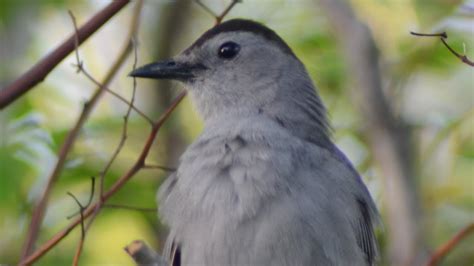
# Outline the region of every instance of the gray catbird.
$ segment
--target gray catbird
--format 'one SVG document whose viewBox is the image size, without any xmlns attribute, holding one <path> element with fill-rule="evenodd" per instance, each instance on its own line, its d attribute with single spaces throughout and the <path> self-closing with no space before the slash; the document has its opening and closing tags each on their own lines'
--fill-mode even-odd
<svg viewBox="0 0 474 266">
<path fill-rule="evenodd" d="M 204 122 L 204 131 L 182 156 L 177 171 L 164 182 L 158 194 L 159 212 L 170 230 L 163 256 L 173 265 L 373 265 L 377 252 L 374 228 L 378 218 L 376 207 L 360 177 L 343 153 L 332 143 L 325 109 L 305 68 L 286 43 L 272 30 L 256 22 L 240 19 L 234 19 L 211 28 L 186 50 L 172 59 L 143 66 L 133 71 L 130 76 L 160 79 L 173 79 L 183 82 Z"/>
</svg>

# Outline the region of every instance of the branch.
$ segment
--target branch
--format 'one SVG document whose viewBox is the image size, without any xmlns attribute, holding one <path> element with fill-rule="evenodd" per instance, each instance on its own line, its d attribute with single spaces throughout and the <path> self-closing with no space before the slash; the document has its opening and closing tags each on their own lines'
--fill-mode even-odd
<svg viewBox="0 0 474 266">
<path fill-rule="evenodd" d="M 79 207 L 79 210 L 81 222 L 80 221 L 81 229 L 81 239 L 80 241 L 82 244 L 85 238 L 84 216 L 83 214 L 84 208 L 80 202 L 72 193 L 68 192 L 67 193 L 68 195 L 72 197 Z M 80 247 L 76 252 L 73 261 L 73 266 L 77 266 L 78 264 L 80 254 L 82 250 L 82 245 L 80 245 Z"/>
<path fill-rule="evenodd" d="M 106 191 L 103 196 L 103 202 L 105 202 L 124 186 L 133 176 L 141 170 L 143 166 L 158 132 L 164 123 L 169 117 L 173 111 L 186 95 L 184 91 L 177 96 L 173 102 L 153 126 L 149 135 L 148 136 L 141 153 L 133 166 L 113 184 L 111 188 Z M 62 231 L 56 234 L 42 245 L 34 252 L 23 260 L 19 265 L 29 265 L 36 261 L 48 252 L 52 248 L 58 244 L 62 240 L 81 222 L 81 219 L 76 219 Z M 84 219 L 85 219 L 92 215 L 100 202 L 96 202 L 84 211 Z"/>
<path fill-rule="evenodd" d="M 141 240 L 136 240 L 124 248 L 124 249 L 133 259 L 138 266 L 147 266 L 151 265 L 160 266 L 168 266 L 169 264 L 158 254 L 145 244 L 145 242 Z"/>
<path fill-rule="evenodd" d="M 30 265 L 39 259 L 66 237 L 74 228 L 83 223 L 84 219 L 91 218 L 89 223 L 85 230 L 90 226 L 102 206 L 106 206 L 105 202 L 116 193 L 136 174 L 142 169 L 146 168 L 145 162 L 154 141 L 158 132 L 164 123 L 182 100 L 186 96 L 186 92 L 181 92 L 175 99 L 161 116 L 156 123 L 151 122 L 152 128 L 138 159 L 132 167 L 123 175 L 105 192 L 101 196 L 98 202 L 93 204 L 81 212 L 81 217 L 77 218 L 62 231 L 55 235 L 31 254 L 22 260 L 19 265 Z M 49 181 L 38 208 L 35 209 L 35 213 L 39 213 L 39 216 L 33 216 L 30 231 L 37 233 L 42 219 L 42 213 L 47 203 L 47 199 L 53 184 L 64 166 L 65 158 L 72 146 L 77 136 L 79 131 L 89 116 L 94 106 L 104 91 L 109 91 L 106 86 L 110 81 L 113 75 L 124 61 L 131 49 L 131 42 L 128 43 L 116 64 L 114 65 L 103 83 L 96 82 L 84 69 L 82 63 L 79 59 L 78 53 L 76 49 L 77 66 L 79 71 L 83 73 L 91 80 L 99 86 L 96 92 L 89 102 L 84 105 L 84 109 L 75 126 L 70 132 L 62 146 L 58 162 L 53 173 L 50 177 Z M 135 16 L 128 37 L 134 36 L 138 23 Z M 126 117 L 129 115 L 131 109 L 138 111 L 133 105 L 133 100 L 130 102 L 124 100 L 129 106 Z M 221 20 L 227 14 L 237 1 L 233 1 L 227 9 L 221 15 Z M 76 253 L 80 255 L 80 251 L 84 241 L 83 237 Z M 112 157 L 111 162 L 115 158 L 117 151 L 121 149 L 121 143 Z M 124 131 L 126 134 L 126 122 L 125 120 Z M 154 166 L 148 168 L 159 168 Z M 146 119 L 146 115 L 141 115 Z M 162 166 L 161 170 L 166 170 Z M 110 163 L 106 167 L 107 170 Z M 27 243 L 31 243 L 28 239 Z"/>
<path fill-rule="evenodd" d="M 221 23 L 224 18 L 233 8 L 237 3 L 241 3 L 243 1 L 241 0 L 232 0 L 232 1 L 227 7 L 220 15 L 216 17 L 216 25 Z"/>
<path fill-rule="evenodd" d="M 77 266 L 85 241 L 86 233 L 91 227 L 101 208 L 103 203 L 104 183 L 105 177 L 113 163 L 122 149 L 128 136 L 127 132 L 128 130 L 128 123 L 129 117 L 134 106 L 133 105 L 135 100 L 136 86 L 136 81 L 133 77 L 133 83 L 132 96 L 126 113 L 124 117 L 124 121 L 121 139 L 112 156 L 101 172 L 99 182 L 100 180 L 99 200 L 98 204 L 93 214 L 90 218 L 86 228 L 84 230 L 83 219 L 83 212 L 84 208 L 81 208 L 80 212 L 82 221 L 81 224 L 82 233 L 74 258 L 73 265 Z M 78 69 L 78 73 L 83 72 L 90 80 L 95 81 L 92 77 L 83 67 L 82 61 L 80 59 L 78 42 L 77 27 L 75 18 L 71 11 L 69 13 L 76 32 L 76 47 L 75 51 Z M 143 1 L 139 0 L 136 4 L 132 18 L 132 29 L 136 29 L 140 14 L 143 5 Z M 137 59 L 137 50 L 134 40 L 135 36 L 131 36 L 134 49 L 134 60 L 133 69 L 136 69 Z M 92 190 L 90 199 L 87 208 L 90 204 L 95 190 Z M 148 116 L 142 115 L 150 121 L 152 120 L 147 117 Z"/>
<path fill-rule="evenodd" d="M 133 80 L 133 90 L 132 101 L 130 102 L 126 99 L 106 86 L 103 85 L 92 76 L 84 67 L 83 61 L 80 60 L 79 51 L 79 39 L 78 30 L 75 17 L 71 11 L 68 11 L 72 21 L 76 33 L 75 44 L 76 49 L 75 50 L 77 73 L 82 73 L 92 82 L 97 86 L 102 88 L 108 92 L 124 103 L 126 103 L 129 107 L 128 116 L 131 109 L 135 110 L 138 114 L 151 124 L 154 122 L 133 104 L 135 96 L 136 84 L 135 77 Z M 136 24 L 139 17 L 142 5 L 142 1 L 139 1 L 136 6 L 135 12 L 133 18 L 132 29 L 136 29 Z M 133 67 L 136 68 L 137 61 L 137 57 L 136 46 L 134 43 L 135 36 L 133 34 L 129 39 L 130 44 L 134 47 L 134 63 Z"/>
<path fill-rule="evenodd" d="M 132 48 L 132 43 L 128 41 L 125 46 L 101 83 L 99 83 L 98 87 L 89 101 L 85 104 L 81 113 L 72 129 L 69 132 L 61 145 L 58 155 L 58 159 L 51 174 L 48 178 L 48 182 L 35 207 L 34 207 L 25 242 L 21 256 L 22 260 L 30 254 L 38 236 L 39 229 L 42 223 L 44 213 L 53 185 L 59 177 L 65 164 L 67 155 L 72 148 L 78 136 L 81 129 L 87 120 L 104 92 L 107 85 L 111 82 L 113 78 L 127 58 Z M 129 40 L 134 36 L 138 26 L 138 19 L 134 18 L 130 27 L 127 40 Z M 75 39 L 73 35 L 67 42 L 71 41 L 72 45 L 74 45 Z M 121 3 L 124 1 L 120 0 L 112 3 Z M 80 29 L 87 28 L 88 23 Z M 82 37 L 78 34 L 78 38 Z M 3 92 L 1 97 L 3 97 Z"/>
<path fill-rule="evenodd" d="M 89 207 L 92 202 L 94 194 L 95 188 L 95 177 L 91 177 L 91 190 L 89 195 L 89 199 L 88 202 L 85 206 L 81 204 L 77 204 L 83 209 L 87 209 L 85 208 Z M 82 210 L 79 211 L 67 217 L 67 219 L 71 219 L 72 218 L 81 212 Z M 67 194 L 71 194 L 69 191 Z M 72 196 L 73 198 L 75 197 L 73 196 Z"/>
<path fill-rule="evenodd" d="M 43 80 L 62 60 L 74 50 L 75 44 L 75 34 L 67 39 L 58 47 L 44 58 L 37 63 L 24 74 L 1 90 L 0 91 L 0 109 L 3 109 Z M 80 44 L 89 37 L 127 4 L 128 4 L 130 0 L 115 0 L 96 14 L 85 24 L 78 30 L 79 42 Z"/>
<path fill-rule="evenodd" d="M 84 225 L 84 210 L 88 207 L 89 207 L 92 201 L 94 193 L 95 185 L 95 179 L 96 178 L 92 177 L 91 188 L 90 194 L 88 202 L 84 207 L 79 201 L 72 193 L 68 192 L 66 193 L 69 195 L 75 200 L 77 204 L 80 208 L 79 211 L 81 222 L 81 234 L 80 243 L 76 252 L 74 256 L 73 263 L 74 266 L 77 266 L 79 262 L 80 255 L 82 251 L 84 240 L 85 242 L 86 232 L 87 230 Z"/>
<path fill-rule="evenodd" d="M 208 13 L 212 16 L 216 18 L 219 16 L 211 9 L 206 5 L 199 0 L 195 0 L 196 3 Z"/>
<path fill-rule="evenodd" d="M 474 61 L 471 61 L 466 55 L 462 55 L 455 51 L 446 41 L 448 37 L 446 32 L 430 34 L 413 32 L 412 31 L 409 33 L 415 36 L 426 37 L 440 37 L 441 41 L 450 52 L 464 63 L 472 67 L 474 67 Z"/>
<path fill-rule="evenodd" d="M 215 24 L 216 25 L 220 24 L 224 18 L 234 7 L 237 3 L 242 3 L 242 0 L 232 0 L 231 2 L 219 15 L 213 11 L 206 5 L 199 0 L 195 0 L 196 3 L 208 13 L 215 18 L 216 21 Z"/>
<path fill-rule="evenodd" d="M 101 88 L 115 97 L 119 100 L 128 105 L 132 109 L 140 116 L 144 119 L 150 124 L 153 124 L 153 120 L 150 118 L 139 109 L 122 96 L 119 94 L 108 88 L 107 86 L 103 85 L 98 81 L 90 74 L 79 64 L 78 67 L 78 71 L 84 74 L 87 78 L 89 80 L 99 87 L 101 87 Z M 134 39 L 130 39 L 130 43 L 132 46 L 133 40 Z"/>
<path fill-rule="evenodd" d="M 470 234 L 474 232 L 474 223 L 469 224 L 469 225 L 462 229 L 448 241 L 434 252 L 430 258 L 427 264 L 427 266 L 434 266 L 438 265 L 443 258 L 457 245 L 466 237 Z"/>
<path fill-rule="evenodd" d="M 125 115 L 123 118 L 124 122 L 122 130 L 122 135 L 119 144 L 113 154 L 109 161 L 104 168 L 101 173 L 100 178 L 100 199 L 102 200 L 103 195 L 104 191 L 104 182 L 105 176 L 108 172 L 112 164 L 122 149 L 128 136 L 128 123 L 132 108 L 135 101 L 136 87 L 137 83 L 136 82 L 136 78 L 133 78 L 132 96 L 130 101 L 129 106 Z M 135 14 L 138 18 L 144 1 L 138 1 L 137 6 Z M 137 48 L 134 44 L 134 57 L 133 70 L 135 70 L 137 65 Z M 148 121 L 152 121 L 149 118 Z"/>
<path fill-rule="evenodd" d="M 447 38 L 447 36 L 446 32 L 437 33 L 431 34 L 423 33 L 419 33 L 411 31 L 410 30 L 410 34 L 414 35 L 415 36 L 432 37 L 436 37 Z"/>
<path fill-rule="evenodd" d="M 168 172 L 174 172 L 178 169 L 174 168 L 165 166 L 157 165 L 149 165 L 147 164 L 142 168 L 147 169 L 156 169 Z"/>
<path fill-rule="evenodd" d="M 141 212 L 152 212 L 156 213 L 157 212 L 157 208 L 148 208 L 131 206 L 118 204 L 103 204 L 102 207 L 105 208 L 116 209 L 120 209 L 133 210 Z"/>
</svg>

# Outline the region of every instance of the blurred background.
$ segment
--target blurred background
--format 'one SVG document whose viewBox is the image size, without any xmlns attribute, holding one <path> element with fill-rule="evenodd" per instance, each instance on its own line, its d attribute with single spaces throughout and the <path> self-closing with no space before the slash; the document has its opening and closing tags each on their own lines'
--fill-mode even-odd
<svg viewBox="0 0 474 266">
<path fill-rule="evenodd" d="M 225 19 L 237 17 L 252 19 L 263 23 L 273 29 L 285 40 L 307 67 L 328 109 L 334 130 L 334 141 L 347 155 L 361 174 L 380 210 L 384 226 L 378 233 L 381 250 L 381 265 L 397 265 L 397 252 L 404 252 L 400 244 L 407 241 L 417 264 L 474 219 L 474 69 L 453 56 L 437 38 L 414 37 L 408 31 L 431 33 L 446 31 L 449 37 L 447 41 L 456 50 L 474 59 L 474 0 L 348 0 L 351 13 L 370 30 L 378 54 L 375 61 L 384 95 L 396 118 L 409 133 L 403 141 L 408 143 L 409 173 L 400 188 L 407 190 L 397 194 L 390 193 L 392 184 L 376 151 L 363 101 L 356 99 L 364 95 L 355 76 L 358 70 L 352 68 L 350 46 L 334 23 L 334 17 L 325 1 L 303 0 L 245 0 L 233 9 Z M 75 71 L 75 58 L 72 53 L 34 89 L 0 112 L 0 264 L 14 264 L 18 262 L 32 211 L 56 162 L 59 147 L 97 86 Z M 0 0 L 0 88 L 11 82 L 55 47 L 74 31 L 67 11 L 72 10 L 80 26 L 111 1 L 105 0 Z M 85 203 L 89 197 L 92 176 L 98 176 L 119 143 L 127 105 L 106 93 L 92 113 L 67 159 L 65 167 L 53 189 L 37 244 L 43 243 L 70 222 L 66 217 L 77 212 L 78 206 L 66 193 L 71 192 Z M 138 35 L 138 65 L 179 53 L 215 23 L 213 17 L 193 1 L 144 0 Z M 161 250 L 166 231 L 155 212 L 106 207 L 98 216 L 87 235 L 81 265 L 134 265 L 122 248 L 136 239 L 143 239 L 156 250 Z M 101 80 L 127 41 L 128 30 L 135 2 L 131 2 L 80 47 L 80 55 L 87 69 L 96 79 Z M 147 162 L 176 168 L 179 156 L 201 131 L 202 124 L 187 97 L 175 111 L 159 134 Z M 142 171 L 110 199 L 110 203 L 156 209 L 155 195 L 158 187 L 168 173 L 157 169 L 147 169 Z M 132 111 L 127 142 L 105 178 L 105 185 L 110 186 L 134 163 L 150 130 L 146 121 Z M 181 84 L 138 80 L 136 106 L 155 120 L 182 89 Z M 80 230 L 76 230 L 40 260 L 37 265 L 70 265 L 80 237 Z M 445 258 L 442 265 L 474 265 L 474 236 L 470 236 Z M 132 92 L 133 82 L 127 75 L 133 64 L 133 53 L 123 65 L 109 88 L 129 99 Z M 216 0 L 202 0 L 205 4 L 217 13 L 226 8 L 230 1 Z M 392 215 L 397 213 L 395 201 L 409 210 L 405 221 L 394 220 Z M 408 240 L 393 240 L 397 234 L 409 233 Z"/>
</svg>

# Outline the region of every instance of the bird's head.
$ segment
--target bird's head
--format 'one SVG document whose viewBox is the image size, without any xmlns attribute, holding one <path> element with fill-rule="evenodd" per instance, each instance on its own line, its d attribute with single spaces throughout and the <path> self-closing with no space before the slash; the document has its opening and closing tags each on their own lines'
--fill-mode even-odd
<svg viewBox="0 0 474 266">
<path fill-rule="evenodd" d="M 205 120 L 224 114 L 241 114 L 266 111 L 271 115 L 282 116 L 281 120 L 304 105 L 309 103 L 309 111 L 320 117 L 323 125 L 325 121 L 324 108 L 315 93 L 313 84 L 303 65 L 297 58 L 288 45 L 272 30 L 256 22 L 242 19 L 232 19 L 216 26 L 206 32 L 188 48 L 180 54 L 171 59 L 149 64 L 134 70 L 130 76 L 159 79 L 173 79 L 183 82 L 190 93 L 197 108 Z M 298 118 L 298 113 L 293 116 Z"/>
</svg>

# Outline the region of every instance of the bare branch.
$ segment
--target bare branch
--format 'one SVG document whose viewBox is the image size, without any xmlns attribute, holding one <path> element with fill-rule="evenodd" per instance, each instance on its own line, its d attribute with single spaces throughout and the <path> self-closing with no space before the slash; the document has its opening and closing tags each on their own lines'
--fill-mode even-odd
<svg viewBox="0 0 474 266">
<path fill-rule="evenodd" d="M 212 16 L 216 18 L 219 16 L 206 5 L 199 0 L 196 0 L 195 2 L 208 13 Z"/>
<path fill-rule="evenodd" d="M 80 202 L 71 192 L 67 192 L 67 195 L 71 196 L 77 204 L 79 207 L 79 213 L 81 217 L 81 234 L 82 238 L 83 238 L 85 234 L 83 222 L 84 222 L 83 216 L 83 212 L 84 208 L 82 204 Z"/>
<path fill-rule="evenodd" d="M 124 119 L 124 128 L 121 136 L 126 136 L 127 120 L 131 110 L 134 110 L 152 124 L 152 128 L 138 159 L 132 167 L 123 175 L 105 192 L 103 192 L 98 202 L 93 204 L 81 212 L 81 218 L 75 220 L 67 227 L 63 231 L 59 232 L 30 255 L 22 259 L 19 265 L 29 265 L 33 263 L 43 256 L 69 234 L 74 228 L 83 223 L 84 219 L 90 218 L 89 224 L 85 228 L 85 233 L 90 226 L 101 208 L 108 199 L 118 191 L 137 173 L 145 167 L 145 161 L 158 132 L 164 123 L 175 109 L 185 96 L 186 92 L 180 93 L 161 116 L 156 123 L 155 123 L 133 106 L 134 93 L 130 102 L 114 94 L 107 86 L 111 79 L 125 59 L 132 47 L 132 42 L 130 41 L 115 64 L 109 72 L 104 82 L 99 83 L 85 70 L 77 52 L 76 56 L 78 69 L 99 87 L 89 102 L 84 105 L 84 109 L 74 127 L 70 132 L 62 146 L 54 172 L 51 175 L 47 186 L 39 204 L 35 210 L 29 230 L 37 234 L 38 230 L 52 185 L 58 177 L 63 167 L 67 155 L 77 137 L 78 133 L 91 113 L 93 108 L 104 91 L 108 91 L 121 100 L 128 104 L 129 108 Z M 134 17 L 129 34 L 131 40 L 135 33 L 138 25 L 138 19 Z M 220 22 L 238 1 L 233 1 L 225 11 L 216 19 Z M 104 170 L 108 170 L 115 157 L 123 144 L 119 144 L 114 154 Z M 77 257 L 79 257 L 85 237 L 85 234 L 80 243 L 76 253 Z M 172 169 L 161 167 L 163 171 Z M 158 168 L 156 165 L 147 168 Z M 134 80 L 134 92 L 136 84 Z"/>
<path fill-rule="evenodd" d="M 427 264 L 427 266 L 434 266 L 438 265 L 445 256 L 465 238 L 470 234 L 474 232 L 474 223 L 472 223 L 462 229 L 448 241 L 436 250 L 432 255 L 429 260 Z"/>
<path fill-rule="evenodd" d="M 77 64 L 77 68 L 76 73 L 78 73 L 82 70 L 83 66 L 83 62 L 80 60 L 79 51 L 78 46 L 79 48 L 79 39 L 77 23 L 75 17 L 70 9 L 69 11 L 68 9 L 68 13 L 73 23 L 74 29 L 75 31 L 74 38 L 75 36 L 74 40 L 75 50 L 74 48 Z"/>
<path fill-rule="evenodd" d="M 182 92 L 177 96 L 173 102 L 154 125 L 146 141 L 139 157 L 133 166 L 113 184 L 111 188 L 106 191 L 103 196 L 103 201 L 105 202 L 124 186 L 133 176 L 141 170 L 147 157 L 158 132 L 162 126 L 185 96 L 186 92 Z M 56 234 L 42 245 L 34 252 L 23 260 L 19 265 L 29 265 L 36 261 L 44 255 L 70 233 L 76 226 L 80 224 L 80 219 L 76 219 L 62 231 Z M 100 202 L 96 202 L 84 211 L 84 218 L 87 218 L 93 214 Z"/>
<path fill-rule="evenodd" d="M 440 37 L 440 40 L 451 53 L 458 58 L 464 63 L 472 67 L 474 67 L 474 61 L 472 61 L 465 55 L 463 55 L 455 51 L 446 41 L 448 37 L 446 32 L 430 34 L 412 32 L 412 31 L 409 33 L 415 36 L 428 37 Z"/>
<path fill-rule="evenodd" d="M 78 136 L 81 129 L 89 117 L 105 90 L 104 89 L 111 81 L 131 51 L 131 42 L 127 42 L 127 43 L 112 66 L 109 70 L 104 79 L 100 84 L 91 98 L 84 106 L 82 111 L 75 124 L 69 132 L 61 145 L 58 155 L 58 159 L 51 174 L 48 178 L 47 184 L 38 201 L 36 206 L 34 207 L 25 242 L 22 253 L 22 260 L 30 254 L 36 241 L 41 224 L 43 219 L 44 213 L 53 185 L 59 177 L 65 164 L 67 156 L 74 144 Z M 134 35 L 138 27 L 138 19 L 135 19 L 130 26 L 129 35 L 129 40 Z M 70 39 L 71 44 L 74 45 L 74 35 Z M 86 26 L 90 28 L 89 22 L 80 29 L 84 29 Z M 115 3 L 122 3 L 125 1 L 116 1 Z M 80 32 L 77 34 L 82 38 L 86 37 L 81 37 Z M 2 95 L 0 98 L 4 96 L 2 91 Z"/>
<path fill-rule="evenodd" d="M 118 204 L 103 204 L 102 207 L 104 208 L 119 209 L 123 209 L 139 211 L 144 212 L 152 212 L 156 213 L 157 212 L 157 208 L 148 208 L 131 206 Z"/>
<path fill-rule="evenodd" d="M 82 67 L 81 72 L 92 82 L 115 97 L 119 100 L 128 105 L 139 115 L 146 120 L 149 124 L 153 124 L 153 120 L 132 104 L 130 106 L 130 102 L 122 96 L 110 89 L 106 86 L 103 85 L 99 82 Z"/>
<path fill-rule="evenodd" d="M 177 170 L 178 169 L 170 167 L 158 165 L 145 165 L 144 164 L 143 169 L 155 169 L 162 170 L 168 172 L 173 172 Z"/>
<path fill-rule="evenodd" d="M 243 1 L 241 0 L 232 0 L 231 2 L 219 15 L 213 11 L 206 5 L 199 0 L 195 0 L 196 3 L 201 7 L 208 13 L 215 18 L 216 21 L 215 24 L 216 25 L 220 24 L 224 18 L 234 7 L 237 3 L 241 3 Z"/>
<path fill-rule="evenodd" d="M 83 209 L 88 208 L 92 202 L 94 194 L 95 188 L 95 177 L 91 177 L 91 191 L 90 191 L 88 203 L 84 206 L 80 205 Z M 71 219 L 72 218 L 81 212 L 82 211 L 79 211 L 67 217 L 67 219 Z"/>
<path fill-rule="evenodd" d="M 474 67 L 474 62 L 469 59 L 466 55 L 462 55 L 458 53 L 451 47 L 448 44 L 443 37 L 441 40 L 446 47 L 447 47 L 449 51 L 457 57 L 464 63 L 472 67 Z"/>
<path fill-rule="evenodd" d="M 95 179 L 96 178 L 92 177 L 91 182 L 91 189 L 89 199 L 87 204 L 86 205 L 82 205 L 79 201 L 72 193 L 68 192 L 66 193 L 69 195 L 75 200 L 77 204 L 80 208 L 79 211 L 81 222 L 81 236 L 79 244 L 74 256 L 73 263 L 74 266 L 78 266 L 80 256 L 83 248 L 83 244 L 85 240 L 87 230 L 84 225 L 84 214 L 83 214 L 85 209 L 88 208 L 92 201 L 94 193 L 95 183 Z"/>
<path fill-rule="evenodd" d="M 221 23 L 224 18 L 234 7 L 237 3 L 241 3 L 243 1 L 241 0 L 232 0 L 232 1 L 228 6 L 220 15 L 216 17 L 216 25 Z"/>
<path fill-rule="evenodd" d="M 79 52 L 79 41 L 78 30 L 75 17 L 71 11 L 68 11 L 72 21 L 76 34 L 75 42 L 76 46 L 75 48 L 76 61 L 77 73 L 81 72 L 92 82 L 99 87 L 102 87 L 103 85 L 92 76 L 84 67 L 83 63 L 80 59 Z M 133 109 L 148 122 L 151 124 L 153 123 L 151 119 L 140 110 L 133 105 L 133 101 L 130 102 L 120 95 L 112 90 L 104 86 L 104 89 L 109 93 L 128 105 L 129 105 L 129 110 Z M 130 36 L 130 42 L 134 48 L 134 52 L 135 56 L 137 55 L 136 50 L 136 46 L 132 44 L 134 44 L 134 36 Z M 134 79 L 134 83 L 132 101 L 135 97 L 136 84 L 135 77 Z M 141 10 L 141 5 L 142 1 L 139 1 L 137 5 L 140 7 L 139 11 Z M 136 68 L 136 63 L 137 59 L 135 57 L 134 62 L 134 68 Z M 139 15 L 138 11 L 137 15 Z"/>
<path fill-rule="evenodd" d="M 162 266 L 168 266 L 169 264 L 158 254 L 150 248 L 141 240 L 135 240 L 130 244 L 123 249 L 133 258 L 133 259 L 138 266 L 147 266 L 151 265 Z"/>
<path fill-rule="evenodd" d="M 122 149 L 124 145 L 127 138 L 128 121 L 129 119 L 135 98 L 136 88 L 136 82 L 133 78 L 133 88 L 131 100 L 128 105 L 129 105 L 126 113 L 124 117 L 124 121 L 121 139 L 112 156 L 104 168 L 101 172 L 99 181 L 100 185 L 99 196 L 99 204 L 97 205 L 93 214 L 90 218 L 89 222 L 81 238 L 77 247 L 74 259 L 74 265 L 77 265 L 85 242 L 85 232 L 87 232 L 92 225 L 99 212 L 101 208 L 103 203 L 104 183 L 105 177 L 113 163 Z M 92 77 L 83 67 L 82 61 L 80 61 L 78 46 L 76 46 L 76 57 L 78 69 L 78 72 L 82 72 L 92 80 L 95 81 Z M 134 11 L 132 22 L 132 25 L 134 25 L 138 19 L 143 5 L 143 1 L 139 0 L 136 4 Z M 136 46 L 134 40 L 135 36 L 132 35 L 131 38 L 134 49 L 134 63 L 133 67 L 136 68 L 137 56 Z M 77 33 L 77 28 L 74 16 L 71 11 L 70 13 L 71 18 Z M 94 185 L 91 192 L 91 196 L 87 208 L 90 204 L 94 193 Z M 144 117 L 150 121 L 152 120 L 145 116 Z M 83 210 L 81 208 L 81 217 L 83 216 L 82 212 Z M 81 225 L 82 229 L 85 226 Z"/>
<path fill-rule="evenodd" d="M 112 156 L 104 168 L 101 172 L 100 179 L 100 195 L 101 199 L 104 191 L 104 179 L 112 164 L 122 149 L 128 137 L 128 122 L 129 118 L 135 98 L 136 88 L 136 82 L 134 77 L 133 80 L 133 86 L 132 97 L 130 101 L 128 110 L 123 118 L 124 121 L 122 131 L 122 135 L 119 143 L 114 152 Z M 134 69 L 136 65 L 137 64 L 134 64 Z M 136 53 L 135 51 L 135 55 L 136 57 Z M 136 58 L 135 61 L 136 63 Z"/>
<path fill-rule="evenodd" d="M 3 109 L 43 80 L 64 58 L 74 50 L 75 37 L 74 34 L 72 36 L 65 40 L 62 44 L 41 60 L 16 80 L 1 90 L 0 97 L 0 109 Z M 93 34 L 98 29 L 105 24 L 108 20 L 122 9 L 131 0 L 117 0 L 112 2 L 100 11 L 78 30 L 79 43 L 81 43 Z M 26 250 L 29 251 L 31 247 Z"/>
<path fill-rule="evenodd" d="M 430 34 L 423 33 L 419 33 L 411 31 L 410 30 L 410 34 L 414 35 L 415 36 L 432 37 L 436 37 L 447 38 L 447 33 L 445 32 Z"/>
</svg>

